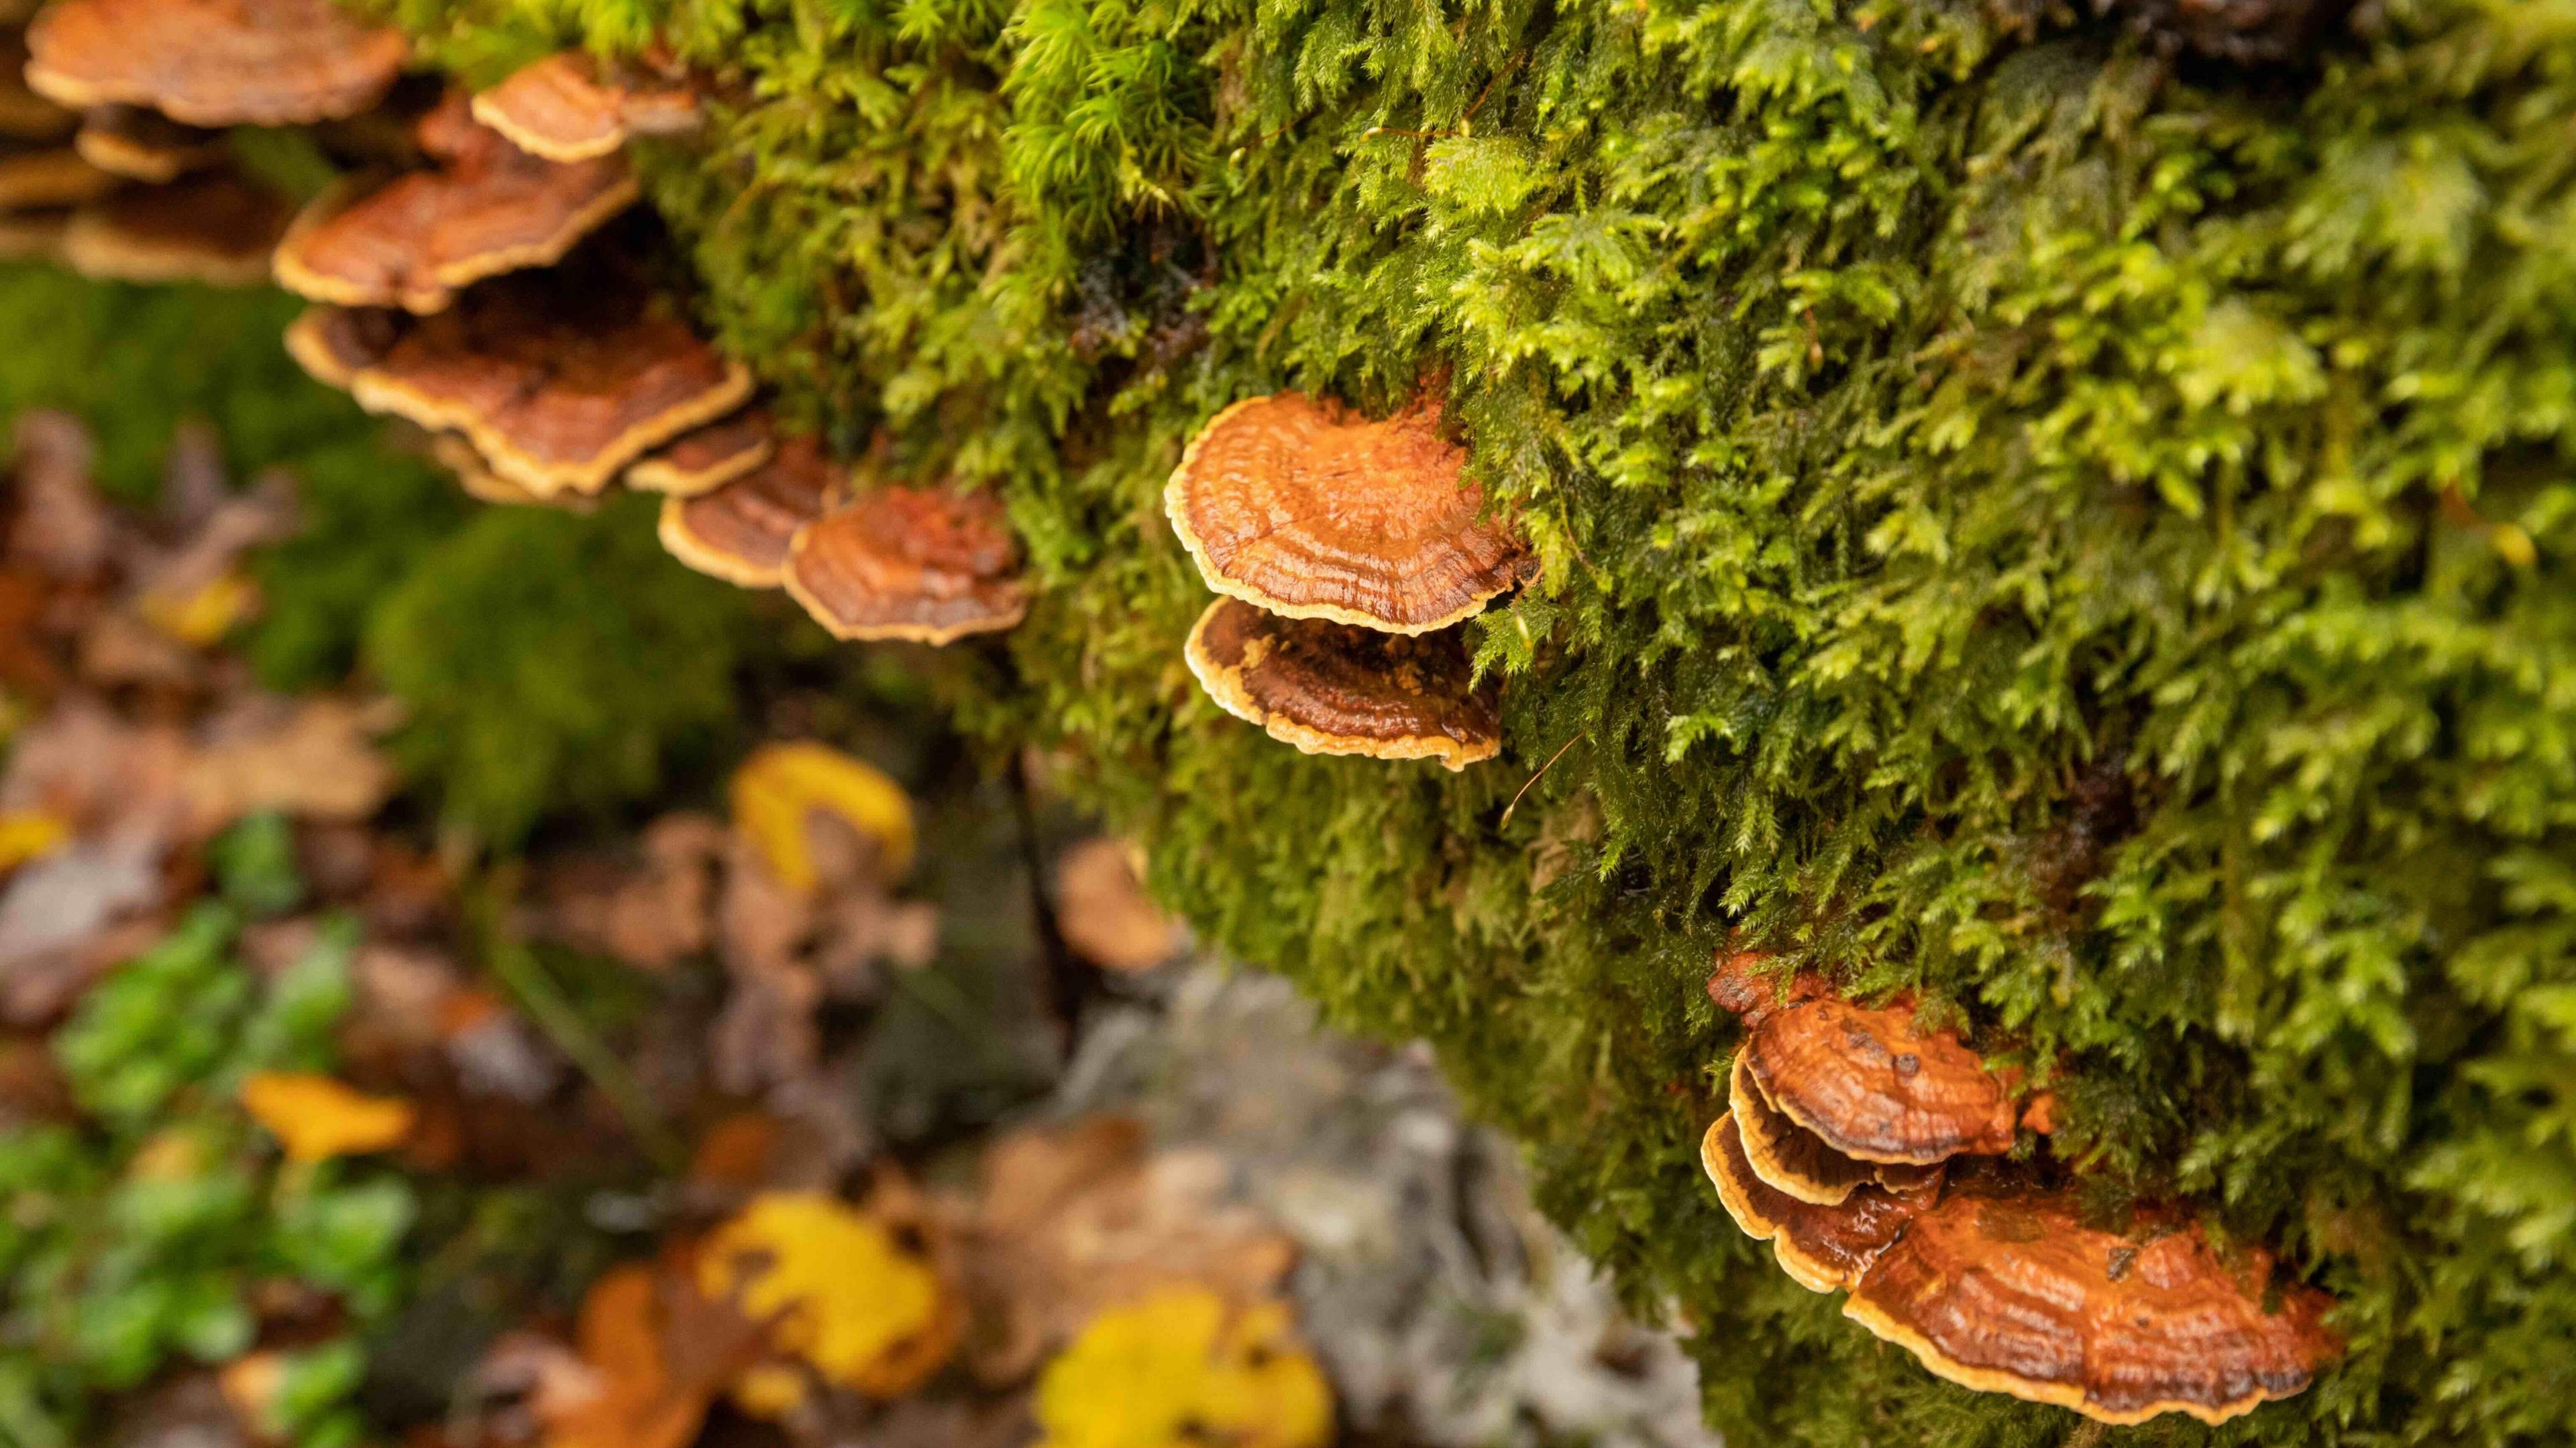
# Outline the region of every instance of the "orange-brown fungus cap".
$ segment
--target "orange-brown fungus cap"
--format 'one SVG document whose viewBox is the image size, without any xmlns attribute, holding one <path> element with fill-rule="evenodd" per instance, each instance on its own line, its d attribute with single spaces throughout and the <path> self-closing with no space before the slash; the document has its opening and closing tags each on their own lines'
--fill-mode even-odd
<svg viewBox="0 0 2576 1448">
<path fill-rule="evenodd" d="M 1319 619 L 1282 618 L 1231 598 L 1220 598 L 1205 611 L 1189 637 L 1185 659 L 1207 693 L 1222 708 L 1307 753 L 1361 755 L 1384 759 L 1437 758 L 1452 770 L 1496 755 L 1500 741 L 1499 710 L 1493 687 L 1470 687 L 1472 672 L 1462 639 L 1454 632 L 1417 636 L 1393 635 Z"/>
<path fill-rule="evenodd" d="M 535 493 L 498 475 L 469 441 L 453 433 L 441 433 L 430 439 L 429 451 L 432 458 L 450 471 L 461 491 L 480 502 L 504 506 L 541 506 L 586 513 L 596 506 L 590 498 L 550 498 Z"/>
<path fill-rule="evenodd" d="M 999 503 L 992 495 L 882 486 L 802 528 L 794 541 L 784 585 L 815 619 L 838 638 L 868 640 L 904 640 L 943 646 L 968 635 L 1012 628 L 1026 615 L 1029 594 L 1018 574 L 1019 549 Z"/>
<path fill-rule="evenodd" d="M 752 387 L 747 369 L 719 355 L 657 300 L 627 287 L 549 274 L 479 287 L 453 310 L 420 320 L 375 362 L 356 371 L 351 390 L 363 407 L 465 435 L 499 475 L 540 495 L 598 492 L 641 452 L 741 405 Z"/>
<path fill-rule="evenodd" d="M 1872 1183 L 1902 1192 L 1921 1188 L 1941 1169 L 1936 1166 L 1863 1162 L 1842 1154 L 1780 1112 L 1761 1091 L 1740 1053 L 1730 1074 L 1729 1103 L 1746 1159 L 1755 1175 L 1775 1189 L 1801 1202 L 1828 1206 L 1843 1204 L 1857 1186 Z"/>
<path fill-rule="evenodd" d="M 101 169 L 126 178 L 153 184 L 170 182 L 185 173 L 221 163 L 229 153 L 229 144 L 222 133 L 179 124 L 154 111 L 130 106 L 94 107 L 84 116 L 74 144 L 79 154 Z"/>
<path fill-rule="evenodd" d="M 765 408 L 753 407 L 687 433 L 631 464 L 624 480 L 630 488 L 682 497 L 696 496 L 737 479 L 770 459 L 774 450 L 773 421 Z"/>
<path fill-rule="evenodd" d="M 1811 972 L 1797 972 L 1782 986 L 1760 969 L 1771 957 L 1768 953 L 1722 946 L 1715 952 L 1714 969 L 1705 989 L 1713 1003 L 1742 1019 L 1748 1027 L 1754 1026 L 1782 1004 L 1820 998 L 1830 993 L 1821 978 Z"/>
<path fill-rule="evenodd" d="M 1166 488 L 1165 507 L 1173 527 L 1213 589 L 1288 617 L 1325 619 L 1396 633 L 1418 633 L 1458 623 L 1531 575 L 1532 561 L 1508 524 L 1480 519 L 1481 492 L 1461 479 L 1466 454 L 1438 434 L 1439 406 L 1428 401 L 1385 421 L 1369 421 L 1293 392 L 1239 402 L 1221 412 L 1194 438 Z"/>
<path fill-rule="evenodd" d="M 0 212 L 36 211 L 79 205 L 107 195 L 122 184 L 121 178 L 98 168 L 69 146 L 43 149 L 0 148 Z"/>
<path fill-rule="evenodd" d="M 1852 1287 L 1914 1220 L 1938 1199 L 1937 1182 L 1917 1191 L 1893 1193 L 1875 1185 L 1859 1185 L 1841 1205 L 1825 1206 L 1802 1202 L 1773 1188 L 1753 1172 L 1744 1152 L 1736 1118 L 1729 1112 L 1712 1125 L 1702 1139 L 1702 1164 L 1726 1209 L 1748 1235 L 1772 1244 L 1776 1259 L 1791 1278 L 1812 1291 L 1828 1292 Z"/>
<path fill-rule="evenodd" d="M 444 309 L 460 289 L 483 278 L 558 262 L 577 242 L 633 203 L 639 190 L 621 155 L 566 166 L 531 156 L 468 116 L 462 95 L 452 95 L 418 124 L 421 148 L 442 163 L 434 169 L 412 172 L 361 195 L 338 189 L 310 204 L 277 254 L 277 279 L 285 288 L 311 298 L 346 305 L 400 306 L 422 314 Z"/>
<path fill-rule="evenodd" d="M 226 286 L 254 286 L 266 280 L 270 252 L 287 221 L 288 211 L 279 195 L 228 171 L 189 176 L 165 186 L 132 188 L 75 212 L 61 242 L 64 262 L 89 277 L 143 283 L 195 282 Z"/>
<path fill-rule="evenodd" d="M 773 459 L 731 483 L 696 498 L 667 497 L 660 516 L 659 537 L 667 551 L 692 569 L 743 587 L 777 587 L 783 582 L 794 538 L 803 527 L 836 506 L 845 490 L 847 469 L 829 459 L 814 436 L 792 435 L 780 438 Z"/>
<path fill-rule="evenodd" d="M 1874 1162 L 1931 1164 L 1958 1154 L 1999 1154 L 2012 1148 L 2017 1114 L 2003 1083 L 1953 1032 L 1917 1030 L 1910 1005 L 1870 1009 L 1837 998 L 1793 1002 L 1767 1016 L 1746 1037 L 1742 1058 L 1765 1096 L 1787 1116 L 1844 1155 Z"/>
<path fill-rule="evenodd" d="M 676 134 L 694 128 L 700 120 L 697 92 L 684 73 L 657 56 L 637 61 L 602 61 L 584 52 L 566 50 L 536 61 L 474 98 L 473 115 L 529 153 L 563 163 L 602 157 L 619 149 L 631 136 Z"/>
<path fill-rule="evenodd" d="M 285 349 L 317 382 L 348 391 L 358 371 L 381 360 L 408 327 L 403 315 L 381 309 L 349 308 L 319 305 L 307 308 L 285 331 Z"/>
<path fill-rule="evenodd" d="M 1935 1374 L 1973 1388 L 2066 1407 L 2102 1422 L 2131 1425 L 2172 1410 L 2214 1424 L 2305 1389 L 2342 1346 L 2322 1320 L 2333 1301 L 2300 1284 L 2269 1290 L 2263 1253 L 2232 1271 L 2196 1230 L 2116 1233 L 2085 1225 L 2068 1196 L 1997 1184 L 1958 1192 L 1913 1222 L 1864 1272 L 1843 1311 L 1872 1332 L 1913 1352 Z"/>
<path fill-rule="evenodd" d="M 27 80 L 36 91 L 74 109 L 114 103 L 147 106 L 183 123 L 210 127 L 309 124 L 367 110 L 384 94 L 408 59 L 409 43 L 400 30 L 367 25 L 331 0 L 58 0 L 41 11 L 29 28 Z"/>
</svg>

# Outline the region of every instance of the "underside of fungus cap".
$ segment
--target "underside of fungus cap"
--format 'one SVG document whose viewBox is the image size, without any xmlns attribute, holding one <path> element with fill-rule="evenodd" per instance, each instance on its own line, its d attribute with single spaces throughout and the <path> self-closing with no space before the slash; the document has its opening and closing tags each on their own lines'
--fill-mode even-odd
<svg viewBox="0 0 2576 1448">
<path fill-rule="evenodd" d="M 684 434 L 632 464 L 623 479 L 630 488 L 679 497 L 695 496 L 729 483 L 769 460 L 774 450 L 773 419 L 766 408 L 754 406 Z"/>
<path fill-rule="evenodd" d="M 1462 639 L 1453 632 L 1417 636 L 1388 634 L 1320 619 L 1284 618 L 1230 598 L 1219 598 L 1203 613 L 1186 644 L 1186 662 L 1212 700 L 1227 711 L 1305 752 L 1400 759 L 1435 758 L 1452 770 L 1495 756 L 1500 746 L 1499 708 L 1494 688 L 1470 686 L 1473 672 Z"/>
<path fill-rule="evenodd" d="M 0 29 L 0 138 L 29 142 L 55 141 L 71 134 L 80 121 L 77 114 L 37 94 L 25 83 L 24 72 L 28 56 L 22 32 Z"/>
<path fill-rule="evenodd" d="M 596 493 L 644 451 L 740 406 L 753 386 L 747 369 L 715 352 L 660 298 L 612 280 L 552 274 L 506 278 L 469 293 L 457 308 L 419 320 L 378 360 L 354 372 L 351 390 L 363 407 L 466 436 L 499 475 L 542 496 L 559 492 Z"/>
<path fill-rule="evenodd" d="M 191 282 L 223 286 L 254 286 L 266 281 L 271 250 L 289 218 L 286 205 L 277 194 L 228 170 L 185 177 L 168 185 L 130 188 L 75 211 L 62 237 L 62 258 L 74 270 L 93 278 L 152 284 Z"/>
<path fill-rule="evenodd" d="M 285 331 L 285 350 L 319 383 L 345 391 L 352 387 L 356 372 L 381 360 L 408 327 L 404 315 L 381 309 L 315 305 L 307 308 Z"/>
<path fill-rule="evenodd" d="M 530 156 L 493 131 L 466 119 L 460 94 L 421 122 L 422 146 L 445 159 L 436 169 L 412 172 L 373 189 L 338 187 L 307 207 L 277 255 L 277 281 L 297 294 L 342 305 L 399 306 L 423 314 L 444 309 L 459 290 L 480 279 L 559 262 L 575 244 L 636 201 L 637 184 L 621 155 L 567 165 Z"/>
<path fill-rule="evenodd" d="M 1235 403 L 1211 420 L 1190 445 L 1164 492 L 1167 516 L 1211 588 L 1286 617 L 1323 619 L 1395 633 L 1419 633 L 1452 625 L 1481 610 L 1491 598 L 1533 576 L 1533 561 L 1507 523 L 1480 518 L 1481 493 L 1462 479 L 1466 454 L 1439 434 L 1439 406 L 1426 401 L 1388 420 L 1370 421 L 1294 392 Z"/>
<path fill-rule="evenodd" d="M 858 640 L 900 640 L 943 646 L 969 635 L 1011 629 L 1026 615 L 1029 593 L 1018 572 L 1019 550 L 998 500 L 988 494 L 881 486 L 802 528 L 794 540 L 784 586 L 835 637 Z"/>
<path fill-rule="evenodd" d="M 120 187 L 122 179 L 95 166 L 70 146 L 44 148 L 0 147 L 0 212 L 30 212 L 74 206 L 103 197 Z"/>
<path fill-rule="evenodd" d="M 646 60 L 607 62 L 581 51 L 564 51 L 535 61 L 474 98 L 473 115 L 531 154 L 560 162 L 578 162 L 617 152 L 631 136 L 676 134 L 696 127 L 700 118 L 696 89 L 676 66 Z"/>
<path fill-rule="evenodd" d="M 454 433 L 441 433 L 430 439 L 429 455 L 451 473 L 462 492 L 482 503 L 506 506 L 541 506 L 585 513 L 595 507 L 595 500 L 582 497 L 548 497 L 539 495 L 498 475 L 469 441 Z"/>
<path fill-rule="evenodd" d="M 28 29 L 28 83 L 40 93 L 76 110 L 113 103 L 148 107 L 182 123 L 209 127 L 306 124 L 365 111 L 384 95 L 409 57 L 409 42 L 398 29 L 369 26 L 330 0 L 58 0 L 41 11 Z"/>
<path fill-rule="evenodd" d="M 1730 1111 L 1709 1128 L 1702 1141 L 1702 1164 L 1726 1210 L 1750 1237 L 1772 1243 L 1776 1259 L 1790 1277 L 1813 1292 L 1849 1289 L 1916 1217 L 1937 1200 L 1937 1183 L 1899 1194 L 1868 1184 L 1857 1186 L 1841 1205 L 1826 1206 L 1803 1202 L 1772 1187 L 1754 1173 L 1744 1153 L 1738 1122 Z"/>
<path fill-rule="evenodd" d="M 1975 1389 L 2064 1406 L 2105 1423 L 2132 1424 L 2172 1411 L 2215 1424 L 2304 1389 L 2341 1353 L 2341 1342 L 2323 1321 L 2332 1299 L 2305 1286 L 2269 1287 L 2263 1254 L 2232 1270 L 2194 1229 L 2115 1233 L 2086 1225 L 2069 1194 L 1998 1182 L 1959 1192 L 1914 1220 L 1862 1275 L 1843 1310 L 1875 1334 L 1909 1349 L 1935 1374 Z"/>
<path fill-rule="evenodd" d="M 1829 1206 L 1842 1204 L 1856 1187 L 1872 1183 L 1899 1191 L 1921 1188 L 1941 1169 L 1937 1166 L 1864 1162 L 1842 1154 L 1780 1112 L 1761 1091 L 1740 1053 L 1730 1074 L 1729 1101 L 1746 1159 L 1755 1175 L 1775 1189 L 1802 1202 Z"/>
<path fill-rule="evenodd" d="M 183 174 L 219 164 L 230 154 L 229 143 L 223 133 L 179 124 L 154 111 L 134 106 L 114 105 L 93 108 L 84 115 L 74 145 L 79 154 L 101 169 L 129 179 L 152 184 L 168 183 Z"/>
<path fill-rule="evenodd" d="M 794 538 L 801 529 L 837 505 L 845 493 L 848 469 L 827 456 L 818 438 L 807 435 L 783 435 L 778 441 L 775 457 L 735 481 L 698 497 L 664 499 L 658 535 L 666 550 L 692 569 L 745 588 L 777 587 L 783 582 Z"/>
<path fill-rule="evenodd" d="M 1844 1156 L 1871 1162 L 1932 1164 L 1959 1154 L 1999 1154 L 2012 1149 L 2017 1114 L 2003 1081 L 1953 1031 L 1920 1031 L 1910 1005 L 1869 1008 L 1832 997 L 1795 1002 L 1767 1016 L 1747 1034 L 1741 1058 L 1764 1096 L 1786 1116 Z"/>
</svg>

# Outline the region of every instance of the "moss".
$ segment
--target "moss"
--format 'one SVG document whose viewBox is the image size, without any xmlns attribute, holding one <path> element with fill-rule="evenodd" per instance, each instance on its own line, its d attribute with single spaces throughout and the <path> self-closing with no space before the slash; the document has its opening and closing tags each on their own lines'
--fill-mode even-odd
<svg viewBox="0 0 2576 1448">
<path fill-rule="evenodd" d="M 988 481 L 1006 496 L 1047 589 L 999 668 L 950 680 L 963 719 L 987 740 L 1066 748 L 1090 798 L 1152 842 L 1156 883 L 1227 947 L 1291 973 L 1347 1024 L 1431 1039 L 1472 1097 L 1530 1144 L 1547 1206 L 1645 1302 L 1673 1301 L 1698 1327 L 1712 1419 L 1744 1442 L 2033 1444 L 2065 1438 L 2069 1417 L 1940 1384 L 1789 1283 L 1724 1221 L 1693 1164 L 1731 1038 L 1696 990 L 1711 948 L 1731 930 L 1835 971 L 1852 990 L 1917 985 L 1998 1041 L 2067 1072 L 2066 1150 L 2114 1200 L 2179 1192 L 2340 1295 L 2350 1358 L 2310 1394 L 2221 1430 L 2170 1421 L 2116 1435 L 2161 1441 L 2563 1443 L 2576 1390 L 2576 1008 L 2576 484 L 2576 208 L 2564 128 L 2576 108 L 2576 5 L 2560 0 L 2385 0 L 2298 66 L 2231 70 L 2159 59 L 2116 22 L 2005 35 L 1972 0 L 1394 4 L 1383 0 L 909 0 L 399 0 L 434 55 L 482 77 L 561 39 L 631 47 L 658 25 L 727 80 L 707 137 L 648 151 L 650 189 L 701 276 L 708 324 L 845 444 L 879 436 L 893 472 Z M 1480 634 L 1508 689 L 1506 757 L 1463 774 L 1294 756 L 1197 697 L 1178 652 L 1205 594 L 1156 514 L 1158 487 L 1196 423 L 1236 397 L 1291 384 L 1382 405 L 1439 371 L 1487 486 L 1527 520 L 1548 575 Z"/>
</svg>

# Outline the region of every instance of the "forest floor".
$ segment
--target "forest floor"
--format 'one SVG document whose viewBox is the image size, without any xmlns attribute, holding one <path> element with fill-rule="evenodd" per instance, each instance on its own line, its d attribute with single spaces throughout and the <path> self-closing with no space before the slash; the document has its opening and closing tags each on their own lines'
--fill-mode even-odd
<svg viewBox="0 0 2576 1448">
<path fill-rule="evenodd" d="M 229 480 L 210 434 L 183 429 L 156 510 L 120 508 L 93 486 L 94 441 L 62 414 L 15 419 L 15 462 L 0 514 L 0 1429 L 0 1445 L 682 1448 L 689 1444 L 1522 1444 L 1681 1445 L 1703 1441 L 1693 1371 L 1666 1335 L 1638 1324 L 1527 1204 L 1508 1146 L 1463 1120 L 1423 1054 L 1337 1036 L 1280 982 L 1207 959 L 1140 893 L 1123 847 L 1092 832 L 1049 791 L 1050 760 L 982 768 L 933 724 L 794 693 L 742 701 L 773 732 L 714 789 L 498 854 L 441 830 L 382 741 L 402 711 L 361 686 L 285 697 L 264 691 L 226 643 L 261 607 L 249 562 L 296 531 L 293 479 Z"/>
</svg>

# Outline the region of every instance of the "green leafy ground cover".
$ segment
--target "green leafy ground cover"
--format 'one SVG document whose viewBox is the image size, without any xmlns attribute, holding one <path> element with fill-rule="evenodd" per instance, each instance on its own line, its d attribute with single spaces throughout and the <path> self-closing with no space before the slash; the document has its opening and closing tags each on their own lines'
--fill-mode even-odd
<svg viewBox="0 0 2576 1448">
<path fill-rule="evenodd" d="M 943 681 L 979 737 L 1065 750 L 1089 799 L 1151 842 L 1157 885 L 1226 948 L 1289 972 L 1348 1024 L 1431 1038 L 1468 1092 L 1530 1145 L 1547 1205 L 1645 1301 L 1669 1300 L 1698 1328 L 1713 1420 L 1743 1442 L 2031 1444 L 2065 1438 L 2070 1417 L 1941 1385 L 1789 1283 L 1722 1218 L 1694 1164 L 1730 1041 L 1697 985 L 1730 930 L 1833 971 L 1853 991 L 1918 986 L 1991 1047 L 2062 1075 L 2061 1153 L 2106 1203 L 2179 1194 L 2339 1295 L 2349 1360 L 2309 1395 L 2218 1431 L 2169 1421 L 2121 1435 L 2175 1442 L 2565 1442 L 2576 1327 L 2576 504 L 2576 7 L 2559 0 L 2387 0 L 2297 65 L 2247 70 L 2166 61 L 2107 23 L 2005 34 L 1974 4 L 1209 4 L 404 3 L 397 8 L 439 59 L 483 80 L 562 40 L 631 47 L 660 27 L 726 82 L 705 138 L 648 152 L 649 190 L 701 277 L 708 325 L 847 448 L 881 437 L 891 472 L 1000 488 L 1045 587 L 1028 626 Z M 1523 517 L 1548 573 L 1478 635 L 1508 694 L 1504 759 L 1464 773 L 1295 756 L 1198 697 L 1178 649 L 1206 594 L 1158 517 L 1159 486 L 1197 422 L 1239 396 L 1294 385 L 1383 406 L 1440 372 L 1487 489 Z M 506 689 L 462 628 L 377 626 L 385 677 Z M 693 682 L 633 728 L 657 741 L 713 721 L 713 689 Z M 714 624 L 659 603 L 617 623 L 713 647 Z M 487 748 L 432 714 L 419 757 L 447 769 Z"/>
</svg>

